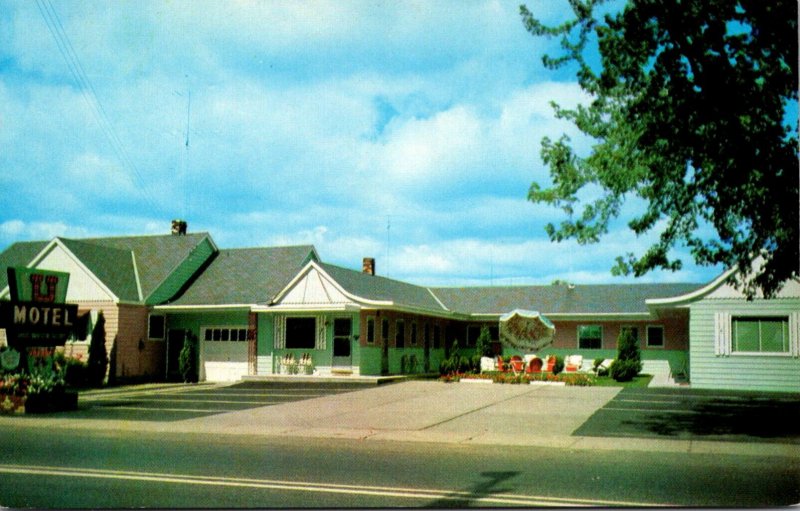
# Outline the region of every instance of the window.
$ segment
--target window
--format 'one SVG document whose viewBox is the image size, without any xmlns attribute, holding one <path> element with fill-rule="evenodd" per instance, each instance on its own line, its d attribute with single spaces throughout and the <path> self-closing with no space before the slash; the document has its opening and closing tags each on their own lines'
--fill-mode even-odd
<svg viewBox="0 0 800 511">
<path fill-rule="evenodd" d="M 622 326 L 621 328 L 621 332 L 630 332 L 634 339 L 638 341 L 639 339 L 638 331 L 639 331 L 638 327 L 634 326 Z"/>
<path fill-rule="evenodd" d="M 382 326 L 381 335 L 382 345 L 387 345 L 389 341 L 389 327 L 390 329 L 389 320 L 385 318 L 382 321 Z"/>
<path fill-rule="evenodd" d="M 602 349 L 602 326 L 598 325 L 582 325 L 578 327 L 578 349 Z"/>
<path fill-rule="evenodd" d="M 467 332 L 466 347 L 475 347 L 477 344 L 477 340 L 479 336 L 481 331 L 481 327 L 476 325 L 471 325 L 467 327 Z"/>
<path fill-rule="evenodd" d="M 655 347 L 657 348 L 664 347 L 664 330 L 663 326 L 653 325 L 655 326 L 647 326 L 647 338 L 646 342 L 648 347 Z"/>
<path fill-rule="evenodd" d="M 732 352 L 758 352 L 781 353 L 789 352 L 789 317 L 733 317 L 732 322 Z"/>
<path fill-rule="evenodd" d="M 395 342 L 395 348 L 404 348 L 405 344 L 405 327 L 404 320 L 400 319 L 396 321 Z"/>
<path fill-rule="evenodd" d="M 491 326 L 489 327 L 490 337 L 492 341 L 499 341 L 499 327 L 497 326 Z"/>
<path fill-rule="evenodd" d="M 165 340 L 165 316 L 161 315 L 155 315 L 151 314 L 148 319 L 148 340 Z"/>
<path fill-rule="evenodd" d="M 316 318 L 312 317 L 290 317 L 286 319 L 286 337 L 285 345 L 286 349 L 314 349 L 316 340 Z"/>
<path fill-rule="evenodd" d="M 411 323 L 410 335 L 411 339 L 410 340 L 410 345 L 412 346 L 416 346 L 417 344 L 417 325 L 416 321 Z"/>
<path fill-rule="evenodd" d="M 225 341 L 246 342 L 248 339 L 248 331 L 246 328 L 238 327 L 205 327 L 201 329 L 201 337 L 206 341 Z"/>
<path fill-rule="evenodd" d="M 366 321 L 366 344 L 374 344 L 375 338 L 375 317 L 368 317 Z"/>
</svg>

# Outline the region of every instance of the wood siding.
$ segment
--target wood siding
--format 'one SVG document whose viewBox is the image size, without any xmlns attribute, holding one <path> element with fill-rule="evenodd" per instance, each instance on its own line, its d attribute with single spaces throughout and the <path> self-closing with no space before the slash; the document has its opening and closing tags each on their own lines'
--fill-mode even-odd
<svg viewBox="0 0 800 511">
<path fill-rule="evenodd" d="M 800 358 L 779 354 L 754 355 L 733 353 L 728 356 L 719 356 L 715 354 L 715 314 L 725 312 L 734 315 L 745 315 L 749 316 L 787 314 L 800 310 L 800 299 L 796 299 L 755 300 L 750 302 L 743 299 L 705 299 L 691 305 L 690 324 L 690 381 L 693 388 L 755 390 L 800 392 Z"/>
</svg>

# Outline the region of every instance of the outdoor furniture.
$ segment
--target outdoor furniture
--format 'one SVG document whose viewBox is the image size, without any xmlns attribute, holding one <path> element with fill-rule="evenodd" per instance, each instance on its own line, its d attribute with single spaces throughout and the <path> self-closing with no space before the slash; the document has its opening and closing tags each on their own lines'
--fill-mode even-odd
<svg viewBox="0 0 800 511">
<path fill-rule="evenodd" d="M 575 372 L 580 370 L 583 362 L 583 355 L 571 355 L 566 358 L 565 363 L 565 371 L 570 372 Z"/>
<path fill-rule="evenodd" d="M 511 368 L 514 373 L 519 373 L 523 371 L 525 366 L 523 358 L 517 355 L 513 355 L 510 360 L 510 364 Z"/>
<path fill-rule="evenodd" d="M 540 358 L 536 357 L 537 358 L 532 358 L 527 366 L 526 371 L 528 373 L 541 373 L 544 361 Z"/>
<path fill-rule="evenodd" d="M 547 372 L 553 372 L 556 362 L 556 357 L 552 355 L 551 355 L 549 356 L 548 356 L 546 365 L 544 370 Z"/>
<path fill-rule="evenodd" d="M 509 368 L 508 364 L 504 362 L 503 358 L 499 355 L 497 358 L 497 370 L 502 372 L 506 372 Z"/>
<path fill-rule="evenodd" d="M 481 373 L 492 371 L 496 370 L 496 363 L 494 358 L 490 357 L 481 357 L 480 362 L 480 367 Z"/>
</svg>

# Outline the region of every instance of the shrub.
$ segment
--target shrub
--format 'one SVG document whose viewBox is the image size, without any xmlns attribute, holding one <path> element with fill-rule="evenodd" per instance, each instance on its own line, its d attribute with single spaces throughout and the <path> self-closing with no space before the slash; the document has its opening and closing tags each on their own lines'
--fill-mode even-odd
<svg viewBox="0 0 800 511">
<path fill-rule="evenodd" d="M 109 362 L 105 345 L 106 337 L 104 316 L 102 310 L 98 315 L 97 320 L 92 332 L 92 337 L 89 349 L 89 358 L 87 371 L 88 373 L 88 382 L 91 386 L 98 387 L 102 386 L 105 380 L 108 363 Z"/>
<path fill-rule="evenodd" d="M 553 369 L 553 374 L 558 374 L 562 372 L 564 368 L 564 361 L 563 357 L 559 356 L 555 356 L 556 360 Z"/>
<path fill-rule="evenodd" d="M 481 329 L 480 333 L 476 342 L 476 356 L 478 359 L 478 369 L 479 367 L 479 360 L 481 356 L 490 357 L 494 357 L 494 354 L 491 342 L 491 335 L 488 327 L 484 325 Z"/>
<path fill-rule="evenodd" d="M 617 358 L 610 368 L 609 373 L 616 381 L 629 381 L 642 370 L 641 355 L 638 341 L 633 335 L 631 331 L 622 329 L 617 341 Z M 621 361 L 623 364 L 618 365 Z M 617 366 L 616 370 L 613 368 Z"/>
<path fill-rule="evenodd" d="M 631 381 L 641 370 L 641 362 L 634 360 L 623 360 L 617 359 L 612 364 L 609 370 L 610 377 L 619 382 Z"/>
<path fill-rule="evenodd" d="M 179 370 L 185 383 L 193 383 L 197 382 L 199 378 L 198 373 L 197 346 L 197 338 L 191 332 L 187 332 L 179 356 Z"/>
</svg>

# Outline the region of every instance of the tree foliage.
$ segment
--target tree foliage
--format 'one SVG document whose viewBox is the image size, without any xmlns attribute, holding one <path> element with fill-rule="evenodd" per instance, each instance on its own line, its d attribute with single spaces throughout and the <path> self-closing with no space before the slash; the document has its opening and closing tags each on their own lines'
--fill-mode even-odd
<svg viewBox="0 0 800 511">
<path fill-rule="evenodd" d="M 776 292 L 787 278 L 800 275 L 797 117 L 798 85 L 797 2 L 793 0 L 631 0 L 618 12 L 599 16 L 601 0 L 569 0 L 575 18 L 559 26 L 545 26 L 523 5 L 520 12 L 527 30 L 535 36 L 560 37 L 561 55 L 544 57 L 543 63 L 549 70 L 576 64 L 578 82 L 591 101 L 572 110 L 554 105 L 557 117 L 570 121 L 594 142 L 589 155 L 580 155 L 569 137 L 543 138 L 541 156 L 551 172 L 552 186 L 530 185 L 529 200 L 563 208 L 568 218 L 558 226 L 549 223 L 546 228 L 551 240 L 575 239 L 580 243 L 596 243 L 620 214 L 625 197 L 639 197 L 646 202 L 646 210 L 627 224 L 638 235 L 648 232 L 658 233 L 658 240 L 641 255 L 629 253 L 619 257 L 611 273 L 640 276 L 653 269 L 679 270 L 683 265 L 672 249 L 685 246 L 698 264 L 736 267 L 745 278 L 744 289 L 751 297 L 760 288 L 768 297 Z M 601 189 L 600 198 L 580 204 L 579 191 Z M 599 64 L 590 62 L 587 47 L 596 44 L 600 57 Z M 759 270 L 750 266 L 758 255 L 766 261 Z"/>
<path fill-rule="evenodd" d="M 94 387 L 98 387 L 102 386 L 106 378 L 109 360 L 106 348 L 106 341 L 105 320 L 103 312 L 100 311 L 93 329 L 89 347 L 87 368 L 89 384 Z"/>
</svg>

